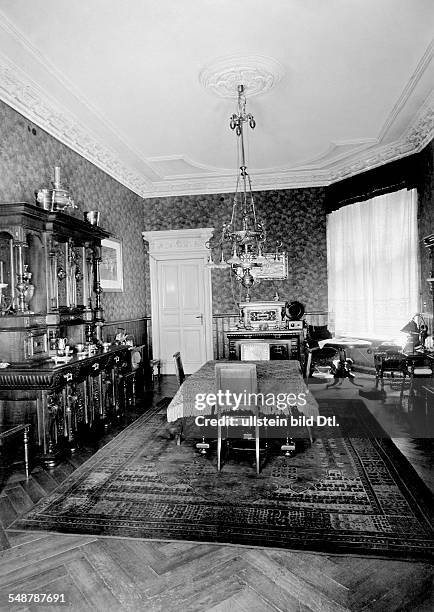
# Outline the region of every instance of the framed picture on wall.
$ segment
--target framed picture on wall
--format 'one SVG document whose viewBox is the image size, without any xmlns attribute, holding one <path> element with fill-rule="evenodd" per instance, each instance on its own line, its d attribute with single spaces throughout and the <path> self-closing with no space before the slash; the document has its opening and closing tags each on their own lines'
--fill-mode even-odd
<svg viewBox="0 0 434 612">
<path fill-rule="evenodd" d="M 100 274 L 101 288 L 107 292 L 123 292 L 123 274 L 122 251 L 122 243 L 119 239 L 113 238 L 108 239 L 103 239 L 101 243 L 101 253 Z"/>
<path fill-rule="evenodd" d="M 263 253 L 267 261 L 263 266 L 251 269 L 251 273 L 254 278 L 268 280 L 282 280 L 288 278 L 288 264 L 286 251 L 278 254 L 272 253 Z"/>
</svg>

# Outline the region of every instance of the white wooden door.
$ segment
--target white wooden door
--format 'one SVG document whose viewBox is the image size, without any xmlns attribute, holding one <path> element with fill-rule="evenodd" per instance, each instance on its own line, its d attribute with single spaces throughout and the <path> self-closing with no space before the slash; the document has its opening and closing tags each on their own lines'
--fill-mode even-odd
<svg viewBox="0 0 434 612">
<path fill-rule="evenodd" d="M 172 354 L 180 350 L 185 372 L 191 373 L 197 370 L 206 360 L 206 336 L 204 328 L 204 288 L 205 284 L 203 260 L 195 259 L 159 261 L 157 266 L 159 313 L 159 331 L 160 357 L 165 364 L 166 373 L 172 373 Z"/>
<path fill-rule="evenodd" d="M 210 270 L 205 266 L 208 252 L 205 245 L 213 228 L 194 230 L 180 230 L 147 232 L 143 232 L 144 239 L 149 242 L 151 293 L 153 356 L 161 360 L 162 372 L 166 374 L 175 374 L 173 354 L 180 350 L 185 372 L 188 374 L 196 371 L 208 360 L 213 358 L 211 289 Z"/>
</svg>

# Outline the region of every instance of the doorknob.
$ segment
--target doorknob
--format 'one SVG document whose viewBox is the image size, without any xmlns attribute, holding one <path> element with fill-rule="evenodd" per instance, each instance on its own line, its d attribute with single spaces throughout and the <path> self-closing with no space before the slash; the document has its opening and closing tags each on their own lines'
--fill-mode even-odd
<svg viewBox="0 0 434 612">
<path fill-rule="evenodd" d="M 203 314 L 201 314 L 195 317 L 196 318 L 201 319 L 201 324 L 203 324 Z"/>
</svg>

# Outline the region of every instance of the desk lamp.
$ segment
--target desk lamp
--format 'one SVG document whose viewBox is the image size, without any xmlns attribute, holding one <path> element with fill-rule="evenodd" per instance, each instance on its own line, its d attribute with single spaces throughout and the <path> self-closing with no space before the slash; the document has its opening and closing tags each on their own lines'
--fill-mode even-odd
<svg viewBox="0 0 434 612">
<path fill-rule="evenodd" d="M 425 342 L 428 335 L 427 330 L 428 328 L 421 314 L 417 312 L 413 317 L 400 331 L 407 334 L 407 341 L 403 350 L 407 353 L 413 353 L 417 350 L 425 350 Z M 418 323 L 414 320 L 418 318 Z"/>
</svg>

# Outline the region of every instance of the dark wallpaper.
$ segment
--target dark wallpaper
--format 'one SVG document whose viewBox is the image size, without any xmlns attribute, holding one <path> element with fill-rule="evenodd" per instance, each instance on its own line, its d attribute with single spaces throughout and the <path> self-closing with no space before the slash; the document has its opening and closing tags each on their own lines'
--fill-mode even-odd
<svg viewBox="0 0 434 612">
<path fill-rule="evenodd" d="M 327 310 L 327 272 L 326 249 L 326 229 L 324 205 L 325 188 L 307 188 L 301 189 L 254 192 L 258 218 L 265 224 L 270 252 L 274 251 L 276 243 L 279 239 L 283 243 L 282 250 L 288 253 L 289 275 L 287 281 L 263 281 L 251 291 L 252 300 L 272 300 L 277 290 L 281 299 L 302 301 L 307 310 Z M 144 204 L 144 224 L 146 230 L 162 230 L 210 227 L 221 229 L 222 222 L 230 220 L 233 194 L 195 195 L 147 199 Z M 237 308 L 236 303 L 245 297 L 244 289 L 240 297 L 240 288 L 238 283 L 232 280 L 228 270 L 212 270 L 213 298 L 213 313 L 218 314 L 235 312 Z"/>
<path fill-rule="evenodd" d="M 71 213 L 82 218 L 82 212 L 88 210 L 99 210 L 101 214 L 100 225 L 122 240 L 124 272 L 124 293 L 104 293 L 102 299 L 106 321 L 141 317 L 146 314 L 145 283 L 143 271 L 145 264 L 145 251 L 141 233 L 142 228 L 140 222 L 143 200 L 111 177 L 19 114 L 7 105 L 0 101 L 0 201 L 24 201 L 34 204 L 34 191 L 40 188 L 49 187 L 53 176 L 55 164 L 61 168 L 61 181 L 67 184 L 73 198 L 80 210 Z"/>
</svg>

